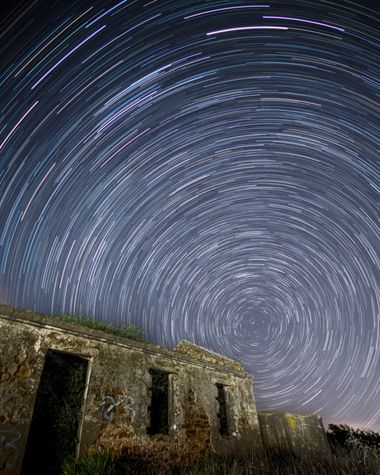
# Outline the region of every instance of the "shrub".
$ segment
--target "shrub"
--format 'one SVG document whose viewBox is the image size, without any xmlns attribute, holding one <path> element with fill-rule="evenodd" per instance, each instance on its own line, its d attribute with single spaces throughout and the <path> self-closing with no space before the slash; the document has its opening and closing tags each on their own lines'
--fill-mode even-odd
<svg viewBox="0 0 380 475">
<path fill-rule="evenodd" d="M 380 434 L 372 431 L 363 431 L 359 429 L 354 429 L 347 425 L 343 425 L 329 424 L 328 429 L 327 436 L 331 446 L 335 451 L 339 448 L 348 451 L 354 449 L 371 449 L 380 453 Z"/>
</svg>

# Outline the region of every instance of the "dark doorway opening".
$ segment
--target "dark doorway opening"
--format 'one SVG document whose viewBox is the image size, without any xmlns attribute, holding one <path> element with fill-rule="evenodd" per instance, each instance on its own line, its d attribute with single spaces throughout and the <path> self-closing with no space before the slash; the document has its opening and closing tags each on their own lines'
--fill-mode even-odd
<svg viewBox="0 0 380 475">
<path fill-rule="evenodd" d="M 216 398 L 219 404 L 219 410 L 217 415 L 219 419 L 219 432 L 221 436 L 225 437 L 229 435 L 229 429 L 228 425 L 227 408 L 225 388 L 224 385 L 218 383 L 216 386 L 218 391 L 218 395 Z"/>
<path fill-rule="evenodd" d="M 65 459 L 75 458 L 76 447 L 78 440 L 79 427 L 81 420 L 88 364 L 88 360 L 75 355 L 52 350 L 47 351 L 44 365 L 37 394 L 23 462 L 22 474 L 57 475 L 62 473 L 62 466 Z"/>
<path fill-rule="evenodd" d="M 151 404 L 148 409 L 150 413 L 150 427 L 147 428 L 147 433 L 151 435 L 160 434 L 169 434 L 169 412 L 168 408 L 169 402 L 169 373 L 156 369 L 150 369 L 149 372 L 152 378 L 151 395 Z"/>
</svg>

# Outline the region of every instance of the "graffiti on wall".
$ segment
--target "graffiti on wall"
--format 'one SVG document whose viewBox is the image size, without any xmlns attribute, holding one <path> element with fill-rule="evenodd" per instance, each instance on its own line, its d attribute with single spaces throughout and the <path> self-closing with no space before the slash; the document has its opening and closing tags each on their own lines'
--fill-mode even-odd
<svg viewBox="0 0 380 475">
<path fill-rule="evenodd" d="M 0 429 L 0 447 L 6 450 L 9 455 L 9 458 L 7 458 L 7 464 L 10 466 L 14 465 L 17 460 L 19 459 L 20 455 L 20 450 L 18 444 L 21 438 L 21 434 L 19 431 L 12 429 Z"/>
<path fill-rule="evenodd" d="M 115 396 L 106 395 L 102 400 L 99 405 L 99 412 L 102 418 L 110 422 L 114 422 L 123 423 L 132 422 L 136 416 L 136 412 L 134 408 L 135 402 L 132 397 L 127 395 Z"/>
</svg>

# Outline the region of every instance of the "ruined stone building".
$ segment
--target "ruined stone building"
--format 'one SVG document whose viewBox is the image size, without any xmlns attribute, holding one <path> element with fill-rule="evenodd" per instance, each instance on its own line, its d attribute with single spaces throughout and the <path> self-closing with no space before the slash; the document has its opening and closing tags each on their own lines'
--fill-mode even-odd
<svg viewBox="0 0 380 475">
<path fill-rule="evenodd" d="M 90 448 L 101 448 L 117 451 L 126 451 L 131 460 L 143 455 L 155 463 L 166 457 L 169 466 L 171 460 L 180 459 L 184 465 L 190 460 L 199 460 L 210 452 L 221 454 L 250 452 L 263 446 L 296 451 L 307 449 L 329 450 L 321 419 L 315 415 L 300 416 L 283 413 L 257 412 L 253 391 L 253 377 L 246 373 L 241 363 L 207 350 L 187 341 L 182 341 L 172 350 L 148 343 L 134 341 L 97 331 L 58 319 L 23 312 L 0 305 L 0 473 L 16 475 L 20 473 L 54 473 L 48 462 L 48 454 L 54 452 L 54 437 L 44 436 L 44 428 L 52 424 L 58 427 L 63 422 L 49 420 L 49 411 L 43 406 L 56 404 L 59 410 L 66 404 L 58 399 L 67 386 L 74 387 L 77 409 L 73 422 L 67 414 L 64 422 L 71 432 L 72 456 L 80 457 Z M 35 463 L 39 464 L 39 471 L 32 470 Z M 54 393 L 54 385 L 63 387 Z"/>
</svg>

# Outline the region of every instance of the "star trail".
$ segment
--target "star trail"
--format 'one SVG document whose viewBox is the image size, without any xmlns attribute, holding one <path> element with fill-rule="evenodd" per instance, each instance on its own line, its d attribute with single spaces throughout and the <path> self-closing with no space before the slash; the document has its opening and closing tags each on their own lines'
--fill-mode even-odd
<svg viewBox="0 0 380 475">
<path fill-rule="evenodd" d="M 138 323 L 149 340 L 172 348 L 182 337 L 239 360 L 255 375 L 254 387 L 259 408 L 320 413 L 326 422 L 340 422 L 380 431 L 380 49 L 379 3 L 362 1 L 271 1 L 267 3 L 223 0 L 16 1 L 3 10 L 0 32 L 0 302 L 50 314 L 66 312 L 116 323 Z"/>
</svg>

